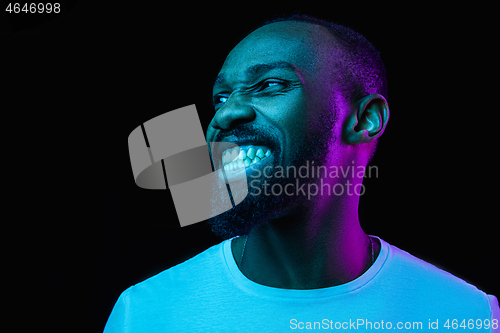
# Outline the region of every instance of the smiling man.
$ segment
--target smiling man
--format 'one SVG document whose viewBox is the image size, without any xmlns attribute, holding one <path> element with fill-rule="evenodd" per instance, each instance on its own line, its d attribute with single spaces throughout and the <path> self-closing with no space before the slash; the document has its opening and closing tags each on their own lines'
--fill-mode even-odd
<svg viewBox="0 0 500 333">
<path fill-rule="evenodd" d="M 238 186 L 231 186 L 232 196 L 248 188 L 248 195 L 242 203 L 209 221 L 213 231 L 226 240 L 190 259 L 125 290 L 116 303 L 104 332 L 279 332 L 297 329 L 360 329 L 368 331 L 382 329 L 416 329 L 426 331 L 462 325 L 498 330 L 498 303 L 495 296 L 488 295 L 462 280 L 391 245 L 378 237 L 367 235 L 359 225 L 358 206 L 365 169 L 374 154 L 378 138 L 382 135 L 389 119 L 384 65 L 374 47 L 361 36 L 348 28 L 308 17 L 296 16 L 267 23 L 244 38 L 228 55 L 214 83 L 213 92 L 215 115 L 207 131 L 207 142 L 220 177 Z M 220 188 L 214 186 L 213 204 L 217 206 L 218 196 L 226 187 L 223 183 Z"/>
</svg>

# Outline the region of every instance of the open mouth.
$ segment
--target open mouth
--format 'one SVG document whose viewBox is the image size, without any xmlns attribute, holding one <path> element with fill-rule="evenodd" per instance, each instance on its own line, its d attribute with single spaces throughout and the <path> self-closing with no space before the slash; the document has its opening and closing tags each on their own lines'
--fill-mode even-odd
<svg viewBox="0 0 500 333">
<path fill-rule="evenodd" d="M 250 165 L 258 163 L 265 158 L 270 156 L 272 153 L 270 149 L 264 146 L 259 146 L 249 145 L 246 146 L 231 148 L 225 150 L 222 155 L 222 159 L 223 167 L 225 171 L 234 171 L 250 166 Z"/>
<path fill-rule="evenodd" d="M 272 150 L 266 146 L 254 145 L 243 145 L 241 146 L 228 148 L 222 152 L 222 165 L 227 178 L 231 180 L 238 178 L 244 175 L 248 176 L 262 167 L 272 156 Z"/>
</svg>

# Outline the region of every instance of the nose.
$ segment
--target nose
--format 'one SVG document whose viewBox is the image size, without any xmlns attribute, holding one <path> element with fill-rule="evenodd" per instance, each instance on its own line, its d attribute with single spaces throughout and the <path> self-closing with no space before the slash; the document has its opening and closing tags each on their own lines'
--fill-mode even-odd
<svg viewBox="0 0 500 333">
<path fill-rule="evenodd" d="M 222 107 L 219 108 L 214 117 L 211 123 L 211 127 L 215 129 L 226 131 L 236 127 L 242 124 L 253 121 L 256 117 L 256 113 L 248 101 L 246 96 L 241 96 L 243 95 L 232 93 Z"/>
</svg>

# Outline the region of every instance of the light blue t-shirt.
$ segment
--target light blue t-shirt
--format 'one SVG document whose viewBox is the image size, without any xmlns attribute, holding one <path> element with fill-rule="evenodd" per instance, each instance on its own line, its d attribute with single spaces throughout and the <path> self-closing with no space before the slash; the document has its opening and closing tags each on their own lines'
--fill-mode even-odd
<svg viewBox="0 0 500 333">
<path fill-rule="evenodd" d="M 405 331 L 433 332 L 438 331 L 499 332 L 499 307 L 496 297 L 486 294 L 472 285 L 376 237 L 381 242 L 381 251 L 373 265 L 362 275 L 353 281 L 333 287 L 309 290 L 298 290 L 274 288 L 258 284 L 245 277 L 238 268 L 231 251 L 231 239 L 222 242 L 186 261 L 126 289 L 116 302 L 104 330 L 105 333 L 196 332 L 252 332 L 335 331 L 359 330 L 368 331 L 392 330 L 396 332 Z"/>
</svg>

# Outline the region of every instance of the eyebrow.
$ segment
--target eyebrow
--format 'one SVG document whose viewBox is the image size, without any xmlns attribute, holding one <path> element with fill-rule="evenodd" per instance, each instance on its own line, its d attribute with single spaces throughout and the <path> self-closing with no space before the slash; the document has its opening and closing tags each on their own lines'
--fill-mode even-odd
<svg viewBox="0 0 500 333">
<path fill-rule="evenodd" d="M 259 76 L 273 69 L 279 68 L 283 68 L 288 69 L 295 71 L 295 66 L 290 63 L 283 61 L 276 61 L 278 62 L 265 63 L 257 64 L 250 67 L 245 70 L 245 75 L 247 82 L 254 78 Z M 222 73 L 215 78 L 213 85 L 214 86 L 221 84 L 225 82 L 225 77 Z"/>
</svg>

